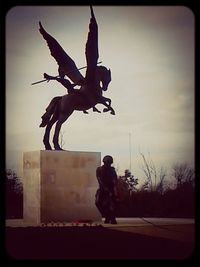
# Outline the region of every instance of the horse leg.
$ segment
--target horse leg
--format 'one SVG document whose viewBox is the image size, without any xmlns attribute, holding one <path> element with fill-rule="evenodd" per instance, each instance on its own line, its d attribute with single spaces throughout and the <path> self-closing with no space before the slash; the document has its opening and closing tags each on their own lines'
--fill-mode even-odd
<svg viewBox="0 0 200 267">
<path fill-rule="evenodd" d="M 107 98 L 103 96 L 100 98 L 104 101 L 102 102 L 106 102 L 104 103 L 108 102 L 108 105 L 111 106 L 111 99 L 109 98 Z"/>
<path fill-rule="evenodd" d="M 105 103 L 101 103 L 107 107 L 108 108 L 104 108 L 103 112 L 109 112 L 107 111 L 111 110 L 110 114 L 115 115 L 115 112 L 113 108 Z"/>
<path fill-rule="evenodd" d="M 46 127 L 44 136 L 43 140 L 44 146 L 45 144 L 45 149 L 48 150 L 52 150 L 50 143 L 49 144 L 50 131 L 53 125 L 57 120 L 57 116 L 54 114 L 52 118 L 48 123 Z"/>
<path fill-rule="evenodd" d="M 94 106 L 93 108 L 93 112 L 96 112 L 101 113 L 101 111 L 100 111 Z"/>
<path fill-rule="evenodd" d="M 101 102 L 99 102 L 107 107 L 108 108 L 104 108 L 103 112 L 109 112 L 107 111 L 111 110 L 111 113 L 109 114 L 115 115 L 115 111 L 114 110 L 111 106 L 111 100 L 108 98 L 102 97 Z M 109 103 L 108 105 L 106 102 L 107 100 Z"/>
<path fill-rule="evenodd" d="M 114 110 L 111 106 L 111 99 L 109 98 L 103 97 L 102 95 L 101 100 L 103 102 L 100 102 L 108 108 L 104 108 L 103 112 L 109 112 L 107 111 L 111 110 L 111 114 L 114 115 L 115 115 L 115 111 Z M 106 103 L 107 101 L 108 103 L 109 104 Z"/>
<path fill-rule="evenodd" d="M 93 112 L 96 112 L 101 113 L 101 111 L 99 111 L 94 105 L 93 110 Z M 87 114 L 89 113 L 85 110 L 83 110 L 84 115 L 85 114 Z"/>
<path fill-rule="evenodd" d="M 60 146 L 58 141 L 59 139 L 59 135 L 62 124 L 66 121 L 73 112 L 73 109 L 72 111 L 68 111 L 67 116 L 66 114 L 64 115 L 62 114 L 60 115 L 56 124 L 55 131 L 53 139 L 53 142 L 55 150 L 63 150 Z"/>
</svg>

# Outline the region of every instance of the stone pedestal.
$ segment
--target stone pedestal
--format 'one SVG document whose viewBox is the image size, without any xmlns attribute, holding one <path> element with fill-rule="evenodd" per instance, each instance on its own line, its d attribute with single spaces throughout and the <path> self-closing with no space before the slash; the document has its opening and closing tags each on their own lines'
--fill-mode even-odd
<svg viewBox="0 0 200 267">
<path fill-rule="evenodd" d="M 96 177 L 96 169 L 101 163 L 101 152 L 97 152 L 45 151 L 25 152 L 23 156 L 23 175 L 24 197 L 24 221 L 36 225 L 45 222 L 55 221 L 58 222 L 68 222 L 83 219 L 83 220 L 90 219 L 96 221 L 101 220 L 101 216 L 95 205 L 95 194 L 98 187 L 98 183 Z"/>
</svg>

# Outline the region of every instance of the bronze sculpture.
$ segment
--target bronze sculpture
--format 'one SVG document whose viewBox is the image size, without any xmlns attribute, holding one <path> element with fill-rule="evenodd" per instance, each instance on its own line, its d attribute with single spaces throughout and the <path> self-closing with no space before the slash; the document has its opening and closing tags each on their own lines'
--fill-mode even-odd
<svg viewBox="0 0 200 267">
<path fill-rule="evenodd" d="M 102 91 L 106 91 L 111 80 L 111 71 L 103 66 L 97 66 L 98 56 L 99 58 L 98 47 L 98 28 L 92 7 L 90 5 L 91 15 L 88 37 L 85 50 L 87 65 L 85 79 L 79 71 L 75 63 L 67 54 L 53 37 L 47 33 L 39 21 L 40 26 L 39 30 L 43 37 L 47 42 L 52 56 L 54 57 L 58 64 L 59 82 L 66 83 L 65 75 L 69 77 L 74 84 L 69 85 L 71 89 L 69 94 L 53 98 L 46 110 L 46 112 L 42 117 L 42 122 L 39 127 L 46 127 L 43 141 L 46 150 L 52 150 L 51 146 L 49 142 L 50 132 L 54 123 L 56 123 L 55 132 L 53 138 L 53 142 L 55 150 L 62 150 L 58 142 L 60 129 L 62 125 L 70 116 L 75 110 L 87 112 L 85 111 L 93 107 L 93 111 L 98 111 L 94 106 L 99 103 L 100 103 L 107 107 L 102 111 L 106 112 L 110 110 L 112 115 L 116 114 L 111 106 L 111 100 L 102 96 Z M 57 80 L 57 77 L 50 76 L 46 74 L 46 79 L 48 80 L 52 79 Z M 76 85 L 80 86 L 80 89 L 74 89 L 75 84 Z"/>
</svg>

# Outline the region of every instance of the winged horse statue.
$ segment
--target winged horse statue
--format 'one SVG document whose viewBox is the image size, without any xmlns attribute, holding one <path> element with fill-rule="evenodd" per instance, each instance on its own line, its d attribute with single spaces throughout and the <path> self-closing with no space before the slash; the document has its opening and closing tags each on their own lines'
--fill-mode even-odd
<svg viewBox="0 0 200 267">
<path fill-rule="evenodd" d="M 55 130 L 53 138 L 53 142 L 55 150 L 62 150 L 59 144 L 59 135 L 62 125 L 71 115 L 75 110 L 80 111 L 85 111 L 95 106 L 96 104 L 100 103 L 107 107 L 103 111 L 105 112 L 110 110 L 114 116 L 115 112 L 111 106 L 111 100 L 102 96 L 102 91 L 106 91 L 111 80 L 111 71 L 104 66 L 97 66 L 99 54 L 98 49 L 98 26 L 94 14 L 92 6 L 90 6 L 91 16 L 87 41 L 85 51 L 87 66 L 85 77 L 82 76 L 75 63 L 52 36 L 46 32 L 40 21 L 39 24 L 39 30 L 43 37 L 46 41 L 50 50 L 51 54 L 57 62 L 58 66 L 59 80 L 64 81 L 65 74 L 75 84 L 80 86 L 80 89 L 74 89 L 72 93 L 66 94 L 62 96 L 54 97 L 47 108 L 45 113 L 42 117 L 42 122 L 39 127 L 46 127 L 43 142 L 46 150 L 52 150 L 51 146 L 49 142 L 51 128 L 56 122 Z M 52 79 L 54 77 L 48 76 Z"/>
</svg>

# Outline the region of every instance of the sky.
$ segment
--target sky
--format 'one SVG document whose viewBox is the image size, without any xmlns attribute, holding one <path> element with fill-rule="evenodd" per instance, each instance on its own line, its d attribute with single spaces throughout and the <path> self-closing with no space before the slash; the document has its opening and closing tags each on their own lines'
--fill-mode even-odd
<svg viewBox="0 0 200 267">
<path fill-rule="evenodd" d="M 158 169 L 162 167 L 169 169 L 173 164 L 187 162 L 194 166 L 194 22 L 195 18 L 191 10 L 183 6 L 93 6 L 98 25 L 99 59 L 104 66 L 111 69 L 112 80 L 104 96 L 111 98 L 113 107 L 116 113 L 113 117 L 110 113 L 94 113 L 91 108 L 88 115 L 76 110 L 63 125 L 61 131 L 63 137 L 64 149 L 71 151 L 84 151 L 101 152 L 102 157 L 108 154 L 114 157 L 114 165 L 119 175 L 123 174 L 125 169 L 131 169 L 132 173 L 140 179 L 144 176 L 142 172 L 142 161 L 141 152 L 152 159 Z M 53 36 L 73 59 L 78 67 L 86 66 L 85 50 L 90 16 L 89 6 L 16 6 L 9 10 L 6 16 L 6 168 L 15 168 L 22 165 L 22 152 L 29 151 L 44 150 L 43 140 L 44 128 L 39 128 L 42 114 L 52 98 L 66 93 L 66 89 L 55 81 L 46 82 L 35 85 L 30 84 L 42 80 L 44 71 L 51 75 L 58 75 L 57 63 L 51 55 L 46 43 L 39 32 L 38 22 L 41 21 L 46 31 Z M 98 103 L 97 108 L 102 111 L 104 107 Z M 85 69 L 80 72 L 85 76 Z"/>
</svg>

